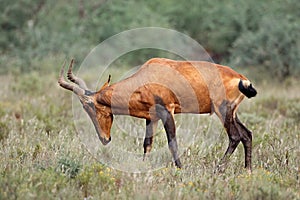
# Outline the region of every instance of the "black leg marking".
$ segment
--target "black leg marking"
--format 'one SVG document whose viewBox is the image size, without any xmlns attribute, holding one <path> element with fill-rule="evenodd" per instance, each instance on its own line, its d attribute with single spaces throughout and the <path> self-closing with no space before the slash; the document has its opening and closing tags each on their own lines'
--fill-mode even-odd
<svg viewBox="0 0 300 200">
<path fill-rule="evenodd" d="M 233 153 L 237 147 L 241 140 L 241 139 L 238 128 L 237 129 L 236 123 L 233 117 L 233 111 L 228 109 L 226 115 L 224 123 L 224 126 L 229 138 L 229 144 L 227 149 L 218 167 L 217 166 L 217 171 L 223 171 L 225 170 L 220 168 L 223 167 L 221 168 L 225 167 L 226 169 L 226 165 L 230 157 Z"/>
<path fill-rule="evenodd" d="M 251 169 L 252 149 L 252 132 L 247 129 L 240 121 L 237 116 L 234 119 L 232 114 L 227 114 L 224 126 L 227 132 L 229 139 L 229 144 L 227 149 L 221 161 L 221 163 L 218 167 L 218 171 L 221 171 L 225 169 L 219 169 L 221 165 L 225 166 L 229 158 L 235 150 L 239 143 L 241 141 L 244 147 L 245 157 L 245 168 L 247 168 L 251 173 L 252 167 Z"/>
<path fill-rule="evenodd" d="M 252 132 L 245 127 L 240 121 L 236 115 L 236 121 L 237 127 L 241 136 L 241 140 L 244 147 L 245 155 L 245 168 L 247 168 L 250 172 L 252 169 L 252 162 L 251 164 L 252 156 Z"/>
<path fill-rule="evenodd" d="M 164 125 L 164 129 L 165 129 L 168 141 L 168 145 L 173 158 L 176 166 L 179 168 L 182 168 L 182 165 L 179 158 L 178 153 L 178 147 L 176 137 L 176 129 L 174 119 L 171 113 L 163 106 L 159 104 L 157 104 L 156 107 L 157 116 L 161 119 Z"/>
<path fill-rule="evenodd" d="M 229 144 L 227 149 L 222 159 L 221 160 L 220 164 L 217 168 L 217 171 L 225 170 L 223 169 L 220 170 L 220 166 L 222 165 L 222 168 L 225 168 L 226 162 L 227 162 L 229 158 L 235 150 L 241 141 L 244 147 L 245 157 L 245 168 L 247 168 L 251 173 L 252 140 L 252 132 L 247 129 L 240 121 L 234 111 L 236 107 L 232 108 L 232 105 L 225 101 L 218 107 L 219 112 L 215 112 L 223 123 L 229 138 Z"/>
<path fill-rule="evenodd" d="M 146 133 L 143 146 L 144 148 L 144 153 L 143 160 L 145 160 L 146 156 L 146 154 L 150 153 L 151 149 L 152 149 L 153 137 L 155 129 L 156 129 L 157 121 L 146 120 Z"/>
</svg>

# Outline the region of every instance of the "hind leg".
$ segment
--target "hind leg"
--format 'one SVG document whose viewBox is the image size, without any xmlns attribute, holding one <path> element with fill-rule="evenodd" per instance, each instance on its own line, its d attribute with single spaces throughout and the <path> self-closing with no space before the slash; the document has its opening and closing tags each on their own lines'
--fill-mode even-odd
<svg viewBox="0 0 300 200">
<path fill-rule="evenodd" d="M 245 127 L 240 121 L 236 115 L 236 124 L 238 129 L 241 136 L 241 140 L 244 147 L 245 155 L 245 167 L 250 173 L 252 170 L 252 136 L 252 132 Z"/>
<path fill-rule="evenodd" d="M 146 120 L 146 135 L 145 135 L 143 147 L 144 147 L 144 153 L 143 160 L 145 160 L 147 154 L 150 153 L 151 149 L 152 149 L 153 137 L 154 134 L 157 126 L 158 121 Z"/>
<path fill-rule="evenodd" d="M 229 140 L 229 142 L 228 147 L 217 168 L 218 171 L 224 171 L 224 168 L 226 168 L 226 165 L 230 157 L 233 153 L 237 147 L 241 140 L 239 130 L 235 121 L 234 115 L 232 110 L 228 109 L 224 120 L 224 127 L 227 133 Z"/>
<path fill-rule="evenodd" d="M 235 150 L 239 143 L 241 141 L 244 147 L 245 157 L 245 167 L 250 173 L 252 169 L 251 167 L 252 153 L 252 132 L 247 129 L 240 121 L 237 116 L 233 117 L 230 117 L 226 118 L 224 125 L 225 129 L 226 129 L 229 139 L 229 144 L 227 149 L 221 161 L 221 165 L 219 165 L 219 167 L 226 164 L 229 158 Z"/>
</svg>

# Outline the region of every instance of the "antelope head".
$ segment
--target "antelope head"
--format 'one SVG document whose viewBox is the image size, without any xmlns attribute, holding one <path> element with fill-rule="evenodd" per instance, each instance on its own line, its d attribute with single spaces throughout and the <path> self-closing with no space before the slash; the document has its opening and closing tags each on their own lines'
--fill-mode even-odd
<svg viewBox="0 0 300 200">
<path fill-rule="evenodd" d="M 110 76 L 108 80 L 101 88 L 98 92 L 94 92 L 88 89 L 85 82 L 81 79 L 75 76 L 72 72 L 72 68 L 74 60 L 72 58 L 67 74 L 68 80 L 76 84 L 72 84 L 64 80 L 64 71 L 65 63 L 63 64 L 58 81 L 59 85 L 64 88 L 71 91 L 76 94 L 80 101 L 84 109 L 92 121 L 96 130 L 98 136 L 100 140 L 104 145 L 108 144 L 111 140 L 110 133 L 111 126 L 113 121 L 113 116 L 111 110 L 108 106 L 104 105 L 97 101 L 97 96 L 100 95 L 101 90 L 102 90 L 109 86 Z"/>
</svg>

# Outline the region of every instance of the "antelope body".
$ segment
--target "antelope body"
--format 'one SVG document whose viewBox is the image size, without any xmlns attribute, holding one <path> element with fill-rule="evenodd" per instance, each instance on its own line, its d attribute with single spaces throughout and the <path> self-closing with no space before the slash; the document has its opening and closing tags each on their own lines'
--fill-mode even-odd
<svg viewBox="0 0 300 200">
<path fill-rule="evenodd" d="M 174 120 L 174 114 L 181 113 L 193 113 L 197 114 L 214 113 L 219 117 L 224 126 L 229 138 L 229 144 L 226 152 L 222 159 L 222 162 L 226 161 L 236 148 L 240 141 L 243 143 L 245 152 L 245 167 L 251 171 L 252 134 L 239 120 L 236 113 L 237 108 L 245 96 L 250 98 L 258 94 L 250 82 L 247 78 L 228 67 L 207 62 L 199 61 L 177 61 L 161 58 L 153 58 L 148 61 L 134 74 L 128 78 L 119 82 L 109 85 L 110 79 L 103 85 L 99 91 L 95 92 L 88 90 L 84 81 L 73 75 L 72 71 L 73 59 L 71 62 L 68 72 L 68 79 L 78 85 L 70 84 L 63 79 L 64 69 L 63 65 L 58 82 L 63 88 L 73 91 L 79 98 L 85 110 L 90 117 L 94 125 L 99 138 L 104 145 L 111 141 L 110 131 L 113 120 L 113 115 L 128 115 L 146 119 L 146 133 L 144 141 L 144 158 L 150 151 L 152 146 L 155 129 L 159 120 L 162 120 L 167 136 L 169 148 L 177 167 L 181 168 L 182 165 L 178 156 L 178 150 L 176 138 L 176 130 Z"/>
</svg>

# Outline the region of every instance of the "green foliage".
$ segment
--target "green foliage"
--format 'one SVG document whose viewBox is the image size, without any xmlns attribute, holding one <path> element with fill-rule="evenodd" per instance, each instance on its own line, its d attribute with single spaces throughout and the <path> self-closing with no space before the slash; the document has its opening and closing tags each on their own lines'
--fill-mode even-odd
<svg viewBox="0 0 300 200">
<path fill-rule="evenodd" d="M 235 41 L 232 51 L 232 58 L 238 61 L 237 64 L 252 65 L 262 65 L 266 67 L 271 74 L 281 78 L 285 78 L 293 74 L 299 74 L 300 68 L 299 62 L 300 56 L 300 42 L 298 38 L 300 38 L 300 24 L 298 23 L 299 17 L 291 15 L 280 15 L 270 14 L 263 17 L 259 24 L 258 30 L 254 31 L 248 31 L 241 35 L 242 36 Z"/>
<path fill-rule="evenodd" d="M 111 173 L 111 169 L 109 168 L 103 167 L 105 166 L 99 163 L 94 163 L 84 167 L 81 172 L 80 172 L 76 178 L 80 187 L 81 187 L 84 193 L 84 196 L 87 197 L 91 195 L 95 192 L 94 189 L 96 189 L 92 186 L 97 185 L 98 185 L 97 190 L 100 191 L 104 192 L 108 190 L 114 190 L 116 189 L 115 184 L 115 179 Z"/>
<path fill-rule="evenodd" d="M 85 28 L 90 31 L 87 33 L 90 39 L 95 43 L 100 42 L 106 39 L 111 36 L 119 33 L 124 30 L 137 28 L 145 26 L 158 26 L 167 27 L 168 25 L 167 19 L 160 15 L 160 13 L 149 7 L 145 2 L 141 1 L 127 1 L 118 0 L 114 1 L 108 1 L 102 6 L 97 9 L 89 6 L 87 10 L 87 16 L 84 20 Z"/>
<path fill-rule="evenodd" d="M 228 59 L 230 56 L 230 51 L 234 42 L 242 35 L 244 31 L 249 30 L 256 31 L 261 17 L 265 13 L 265 9 L 270 6 L 270 2 L 254 1 L 244 1 L 242 2 L 237 0 L 231 1 L 222 1 L 191 0 L 174 3 L 173 1 L 164 1 L 163 6 L 159 6 L 160 11 L 166 14 L 170 19 L 171 24 L 177 29 L 186 33 L 196 40 L 214 57 L 220 61 L 223 59 Z"/>
<path fill-rule="evenodd" d="M 175 2 L 171 0 L 161 1 L 156 0 L 148 1 L 141 1 L 135 0 L 123 1 L 119 0 L 99 1 L 94 0 L 87 2 L 79 0 L 63 1 L 56 2 L 47 0 L 25 0 L 19 2 L 4 0 L 1 7 L 0 26 L 1 34 L 0 38 L 1 54 L 0 63 L 1 67 L 0 73 L 15 70 L 10 67 L 19 68 L 21 72 L 35 70 L 39 67 L 34 64 L 48 57 L 58 56 L 61 60 L 65 57 L 74 57 L 80 62 L 93 47 L 113 35 L 129 29 L 152 26 L 172 28 L 187 34 L 199 42 L 211 55 L 216 62 L 230 63 L 234 65 L 250 65 L 266 67 L 270 74 L 282 78 L 299 75 L 299 61 L 300 54 L 299 39 L 299 4 L 293 0 L 283 2 L 278 0 L 256 1 L 224 1 L 192 0 Z M 133 52 L 123 60 L 123 64 L 135 65 L 143 62 L 150 57 L 159 56 L 170 56 L 158 51 Z"/>
<path fill-rule="evenodd" d="M 2 47 L 1 52 L 7 50 L 20 47 L 23 48 L 26 44 L 27 36 L 25 32 L 27 27 L 31 26 L 32 21 L 29 21 L 35 18 L 34 13 L 38 12 L 38 11 L 44 2 L 43 0 L 36 1 L 30 0 L 25 0 L 17 2 L 13 1 L 5 0 L 1 0 L 1 6 L 0 10 L 1 14 L 0 19 L 0 28 L 1 32 L 0 41 L 0 46 Z"/>
<path fill-rule="evenodd" d="M 59 160 L 58 163 L 56 170 L 64 174 L 68 177 L 71 178 L 75 178 L 79 172 L 81 167 L 79 163 L 73 160 L 64 157 Z"/>
<path fill-rule="evenodd" d="M 1 40 L 3 43 L 3 48 L 1 54 L 6 55 L 0 59 L 0 65 L 7 66 L 6 69 L 2 69 L 5 73 L 9 68 L 7 64 L 8 62 L 24 71 L 28 71 L 36 68 L 31 60 L 38 61 L 48 56 L 56 56 L 61 54 L 70 57 L 76 57 L 77 60 L 82 60 L 89 51 L 101 42 L 111 36 L 125 30 L 147 26 L 157 26 L 168 27 L 168 21 L 158 13 L 146 6 L 144 6 L 138 1 L 111 1 L 100 3 L 97 1 L 90 1 L 86 3 L 80 1 L 64 2 L 56 2 L 44 0 L 37 4 L 28 0 L 28 4 L 38 5 L 38 9 L 30 6 L 31 10 L 21 4 L 15 3 L 7 1 L 7 10 L 14 9 L 13 13 L 17 12 L 21 13 L 15 20 L 21 20 L 18 27 L 14 27 L 13 32 L 5 25 L 2 26 L 2 31 L 6 33 Z M 9 14 L 0 19 L 0 24 L 5 24 Z M 20 32 L 22 39 L 15 36 L 15 32 Z M 8 37 L 14 38 L 15 42 L 11 42 Z M 23 9 L 25 13 L 31 13 L 30 15 L 22 14 Z M 81 6 L 83 14 L 80 13 Z"/>
</svg>

